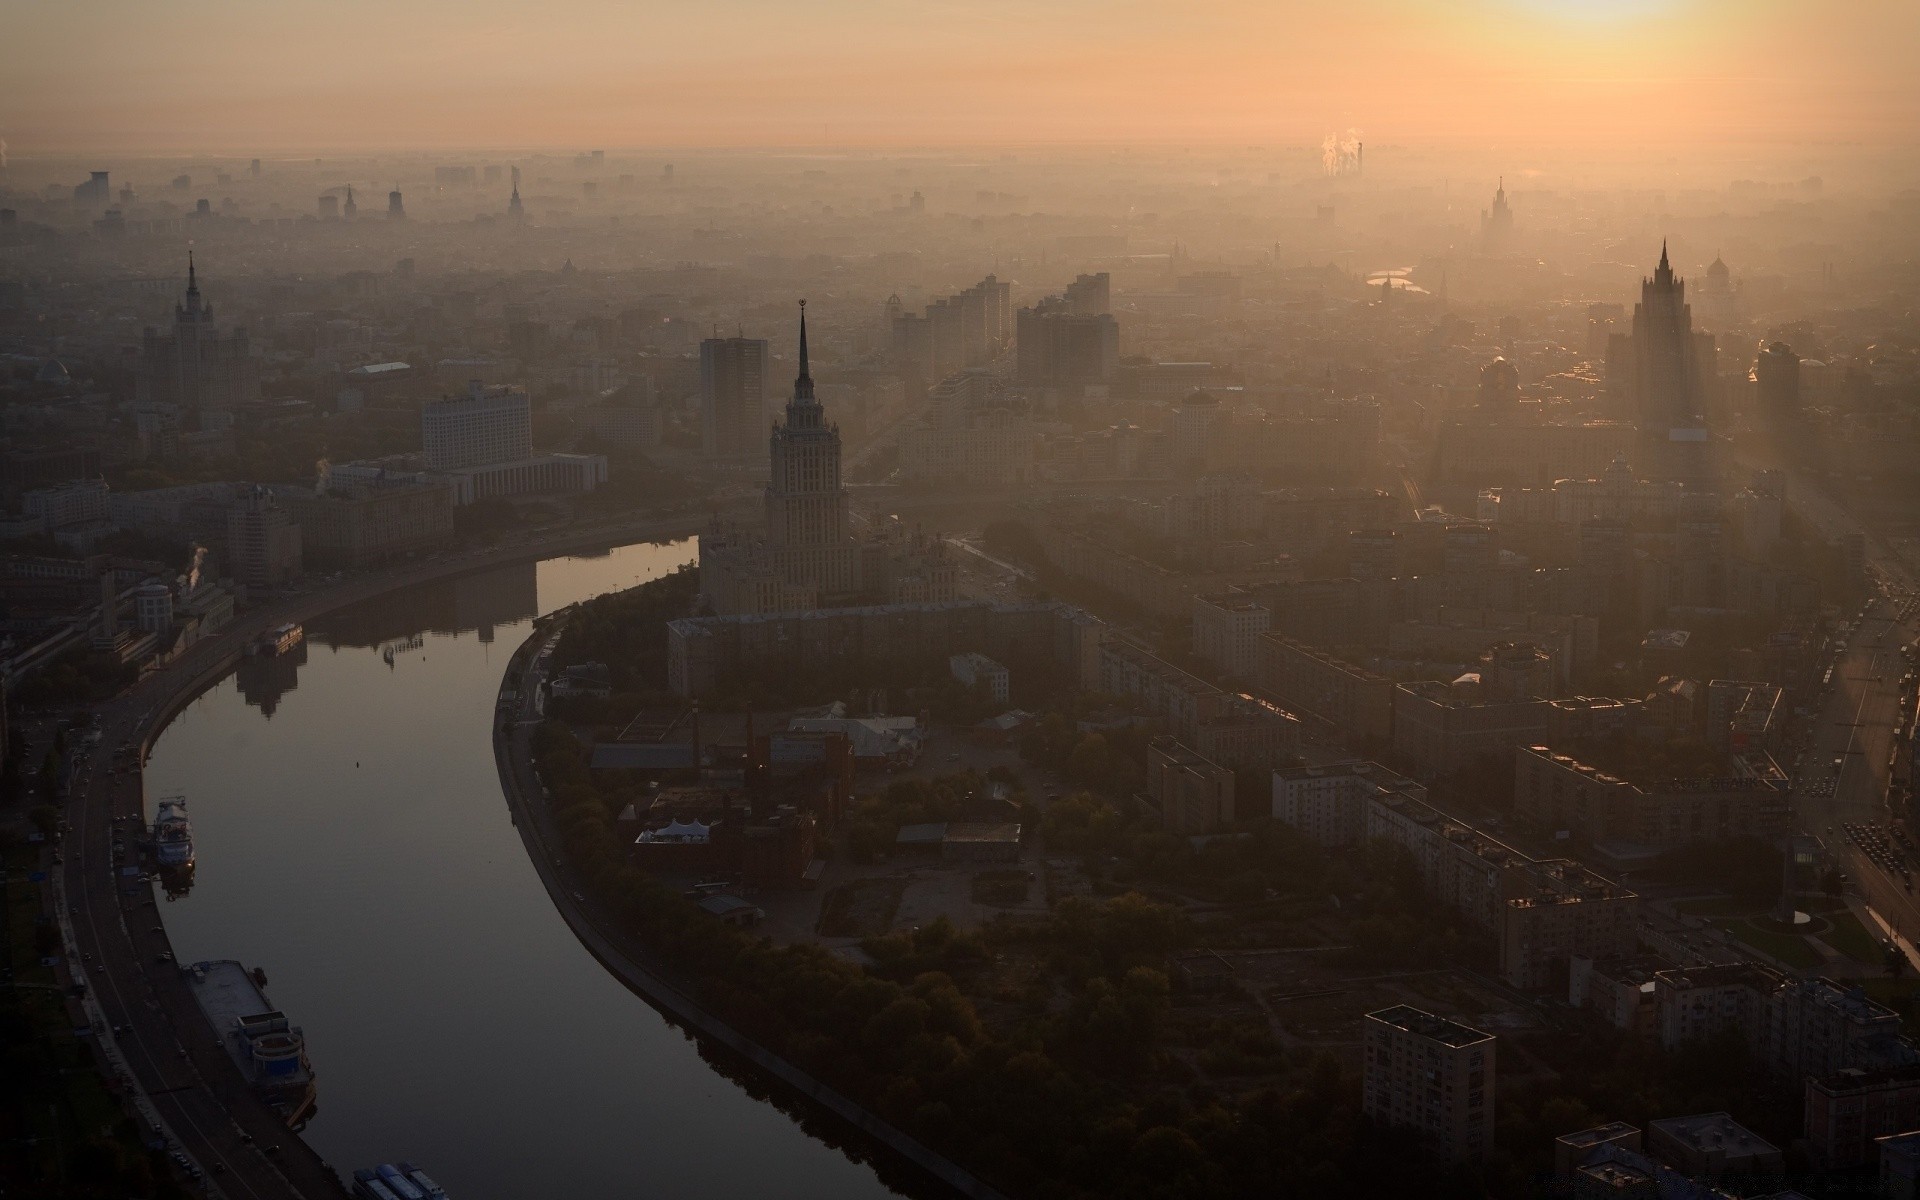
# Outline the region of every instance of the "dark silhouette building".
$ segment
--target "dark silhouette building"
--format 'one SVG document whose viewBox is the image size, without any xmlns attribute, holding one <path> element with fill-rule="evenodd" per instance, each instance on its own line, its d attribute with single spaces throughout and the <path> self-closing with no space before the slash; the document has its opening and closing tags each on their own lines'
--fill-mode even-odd
<svg viewBox="0 0 1920 1200">
<path fill-rule="evenodd" d="M 1490 209 L 1483 211 L 1481 219 L 1481 232 L 1484 247 L 1490 252 L 1503 248 L 1512 233 L 1513 221 L 1512 212 L 1506 200 L 1503 177 L 1499 183 Z"/>
<path fill-rule="evenodd" d="M 181 304 L 177 305 L 172 332 L 164 333 L 151 327 L 144 330 L 140 398 L 144 404 L 175 407 L 192 428 L 221 428 L 231 423 L 232 409 L 259 398 L 258 365 L 251 356 L 247 333 L 239 328 L 222 337 L 214 323 L 214 307 L 204 302 L 197 284 L 196 268 L 189 254 L 189 283 Z"/>
<path fill-rule="evenodd" d="M 1801 401 L 1801 359 L 1786 343 L 1776 341 L 1763 348 L 1758 354 L 1752 372 L 1759 415 L 1766 418 L 1779 419 L 1797 415 Z"/>
<path fill-rule="evenodd" d="M 1714 342 L 1711 334 L 1694 332 L 1683 280 L 1673 273 L 1664 241 L 1661 257 L 1653 277 L 1643 279 L 1641 300 L 1634 309 L 1630 333 L 1612 335 L 1607 356 L 1607 388 L 1628 407 L 1650 452 L 1642 456 L 1666 476 L 1703 482 L 1707 469 L 1705 414 L 1714 372 Z"/>
<path fill-rule="evenodd" d="M 702 341 L 700 360 L 702 453 L 709 458 L 745 458 L 758 454 L 765 444 L 770 417 L 767 407 L 767 377 L 769 362 L 769 343 L 764 339 L 714 337 Z"/>
</svg>

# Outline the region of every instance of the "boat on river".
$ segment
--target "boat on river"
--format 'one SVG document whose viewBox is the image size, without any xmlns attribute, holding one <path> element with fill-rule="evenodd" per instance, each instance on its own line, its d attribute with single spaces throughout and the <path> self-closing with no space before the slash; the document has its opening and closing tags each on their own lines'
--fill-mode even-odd
<svg viewBox="0 0 1920 1200">
<path fill-rule="evenodd" d="M 421 1170 L 404 1161 L 355 1170 L 352 1195 L 361 1200 L 447 1200 L 447 1193 Z"/>
<path fill-rule="evenodd" d="M 284 653 L 300 643 L 304 637 L 303 626 L 293 623 L 287 623 L 272 628 L 253 640 L 249 647 L 249 652 L 254 655 L 273 656 Z"/>
<path fill-rule="evenodd" d="M 191 824 L 183 796 L 166 797 L 159 802 L 152 831 L 153 860 L 163 868 L 181 869 L 193 866 L 195 855 Z"/>
</svg>

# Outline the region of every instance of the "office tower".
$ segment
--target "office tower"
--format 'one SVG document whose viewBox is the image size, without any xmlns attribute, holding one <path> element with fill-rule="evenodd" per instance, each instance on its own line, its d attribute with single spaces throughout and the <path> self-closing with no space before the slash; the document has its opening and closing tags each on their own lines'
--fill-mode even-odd
<svg viewBox="0 0 1920 1200">
<path fill-rule="evenodd" d="M 1366 1015 L 1363 1078 L 1363 1111 L 1379 1123 L 1415 1130 L 1435 1156 L 1450 1162 L 1481 1161 L 1487 1156 L 1493 1132 L 1496 1039 L 1491 1035 L 1402 1004 Z"/>
<path fill-rule="evenodd" d="M 837 426 L 827 425 L 810 376 L 804 305 L 802 301 L 799 343 L 799 371 L 783 423 L 773 430 L 769 443 L 770 479 L 765 495 L 768 543 L 777 549 L 839 548 L 848 542 L 848 496 L 841 482 L 841 440 Z M 856 579 L 815 581 L 826 591 L 850 590 Z"/>
<path fill-rule="evenodd" d="M 389 193 L 387 215 L 390 220 L 404 220 L 406 216 L 403 204 L 402 193 L 397 187 Z"/>
<path fill-rule="evenodd" d="M 73 199 L 78 204 L 100 204 L 107 203 L 111 196 L 108 171 L 94 171 L 87 182 L 75 186 L 73 190 Z"/>
<path fill-rule="evenodd" d="M 329 194 L 319 196 L 317 204 L 318 216 L 324 220 L 336 219 L 339 214 L 339 197 Z"/>
<path fill-rule="evenodd" d="M 1797 415 L 1800 409 L 1801 389 L 1801 359 L 1786 343 L 1775 341 L 1761 350 L 1752 370 L 1759 416 L 1775 420 Z"/>
<path fill-rule="evenodd" d="M 237 582 L 254 587 L 277 586 L 300 575 L 302 567 L 302 539 L 300 527 L 265 487 L 254 487 L 227 511 L 228 571 Z"/>
<path fill-rule="evenodd" d="M 765 339 L 707 338 L 701 343 L 701 413 L 702 453 L 709 458 L 745 458 L 758 454 L 768 422 L 767 385 L 770 346 Z"/>
<path fill-rule="evenodd" d="M 214 308 L 203 301 L 190 251 L 188 286 L 182 303 L 176 306 L 175 322 L 169 334 L 149 327 L 144 331 L 140 399 L 148 405 L 176 406 L 199 429 L 221 428 L 230 423 L 232 408 L 259 399 L 259 367 L 251 356 L 247 333 L 239 328 L 222 338 L 214 324 Z"/>
<path fill-rule="evenodd" d="M 351 185 L 348 185 L 342 212 L 343 218 L 351 220 L 357 215 L 357 207 L 354 200 Z"/>
<path fill-rule="evenodd" d="M 1096 316 L 1110 313 L 1111 300 L 1110 273 L 1100 272 L 1096 274 L 1080 274 L 1064 289 L 1063 294 L 1069 313 L 1078 316 Z"/>
<path fill-rule="evenodd" d="M 261 175 L 261 160 L 257 158 L 253 158 L 250 163 L 249 172 L 251 176 L 256 178 Z"/>
<path fill-rule="evenodd" d="M 1512 212 L 1506 200 L 1503 177 L 1499 182 L 1491 208 L 1483 211 L 1481 218 L 1481 233 L 1484 247 L 1490 252 L 1503 248 L 1512 233 Z"/>
<path fill-rule="evenodd" d="M 465 396 L 448 397 L 426 404 L 422 410 L 422 443 L 427 465 L 432 470 L 446 470 L 529 459 L 532 455 L 530 400 L 524 389 L 502 386 L 489 387 L 473 379 Z"/>
</svg>

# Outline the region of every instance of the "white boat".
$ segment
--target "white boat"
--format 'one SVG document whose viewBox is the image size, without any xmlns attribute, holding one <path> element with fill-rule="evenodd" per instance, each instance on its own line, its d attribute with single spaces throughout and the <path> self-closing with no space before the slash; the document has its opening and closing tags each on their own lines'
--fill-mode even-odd
<svg viewBox="0 0 1920 1200">
<path fill-rule="evenodd" d="M 191 826 L 183 797 L 167 797 L 159 802 L 153 827 L 154 856 L 158 864 L 167 867 L 185 867 L 194 863 L 194 849 Z"/>
</svg>

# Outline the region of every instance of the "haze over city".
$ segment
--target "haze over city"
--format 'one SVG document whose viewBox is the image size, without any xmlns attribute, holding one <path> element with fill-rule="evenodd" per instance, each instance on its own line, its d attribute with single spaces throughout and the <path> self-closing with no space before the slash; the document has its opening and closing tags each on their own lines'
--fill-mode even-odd
<svg viewBox="0 0 1920 1200">
<path fill-rule="evenodd" d="M 1149 0 L 984 0 L 980 3 L 732 0 L 696 5 L 457 3 L 239 3 L 177 9 L 31 4 L 13 13 L 0 58 L 7 85 L 0 129 L 18 155 L 72 152 L 305 154 L 325 151 L 544 148 L 580 142 L 606 146 L 908 146 L 1286 142 L 1354 126 L 1388 141 L 1563 148 L 1615 162 L 1641 151 L 1789 145 L 1911 147 L 1920 101 L 1910 56 L 1920 17 L 1904 0 L 1382 0 L 1335 6 L 1224 0 L 1174 6 Z M 70 63 L 85 52 L 84 83 Z"/>
<path fill-rule="evenodd" d="M 0 28 L 0 1193 L 28 1198 L 1209 1200 L 1281 1197 L 1912 1196 L 1920 1169 L 1920 94 L 1920 5 L 1901 0 L 1355 0 L 1345 5 L 1165 0 L 253 3 L 13 6 Z"/>
</svg>

